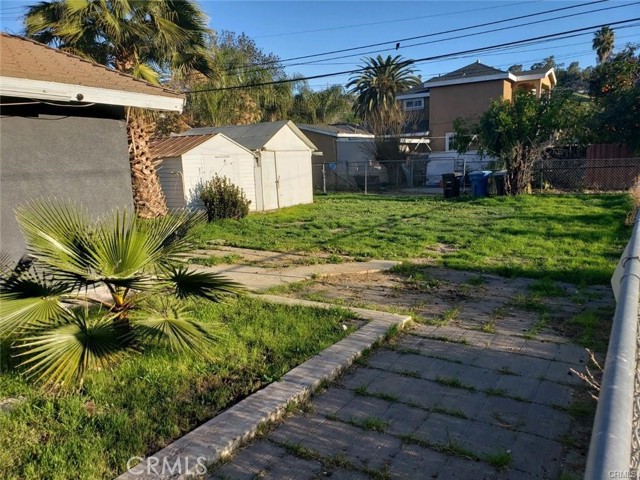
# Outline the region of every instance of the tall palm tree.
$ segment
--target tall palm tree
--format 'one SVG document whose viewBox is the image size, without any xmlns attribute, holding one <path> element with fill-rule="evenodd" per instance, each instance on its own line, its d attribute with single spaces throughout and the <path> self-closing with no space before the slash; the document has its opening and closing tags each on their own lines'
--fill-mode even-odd
<svg viewBox="0 0 640 480">
<path fill-rule="evenodd" d="M 162 75 L 185 75 L 196 71 L 208 76 L 211 72 L 207 43 L 210 32 L 206 25 L 206 16 L 192 0 L 50 0 L 29 6 L 24 17 L 25 34 L 32 39 L 80 56 L 158 85 Z M 148 141 L 152 128 L 150 116 L 142 110 L 129 108 L 126 114 L 134 200 L 137 214 L 145 219 L 166 215 L 167 209 L 156 170 L 149 154 Z"/>
<path fill-rule="evenodd" d="M 366 59 L 360 73 L 351 77 L 347 86 L 352 94 L 356 95 L 354 110 L 357 115 L 370 124 L 375 129 L 388 129 L 388 123 L 395 120 L 401 110 L 396 101 L 397 94 L 420 84 L 421 80 L 414 74 L 414 70 L 411 66 L 413 61 L 404 59 L 400 56 L 383 58 L 380 54 L 375 58 Z"/>
<path fill-rule="evenodd" d="M 592 48 L 596 51 L 598 63 L 606 62 L 613 50 L 615 37 L 614 36 L 614 32 L 608 26 L 604 26 L 599 31 L 595 33 L 592 43 Z"/>
</svg>

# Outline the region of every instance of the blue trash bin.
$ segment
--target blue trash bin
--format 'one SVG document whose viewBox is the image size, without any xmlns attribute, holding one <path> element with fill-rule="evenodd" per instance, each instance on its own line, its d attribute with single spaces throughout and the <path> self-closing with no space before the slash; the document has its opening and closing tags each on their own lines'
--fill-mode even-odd
<svg viewBox="0 0 640 480">
<path fill-rule="evenodd" d="M 475 171 L 468 174 L 471 185 L 471 192 L 473 197 L 484 197 L 488 195 L 488 181 L 492 171 Z"/>
</svg>

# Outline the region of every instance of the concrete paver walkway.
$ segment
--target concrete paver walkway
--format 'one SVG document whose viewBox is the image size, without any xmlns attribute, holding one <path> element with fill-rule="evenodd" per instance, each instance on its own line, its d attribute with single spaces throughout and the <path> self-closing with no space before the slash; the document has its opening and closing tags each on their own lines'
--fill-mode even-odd
<svg viewBox="0 0 640 480">
<path fill-rule="evenodd" d="M 339 381 L 313 400 L 305 413 L 297 413 L 265 437 L 242 450 L 210 475 L 209 479 L 315 479 L 330 476 L 337 478 L 441 478 L 505 479 L 558 478 L 566 466 L 565 442 L 570 435 L 573 422 L 569 412 L 578 383 L 567 368 L 580 368 L 586 357 L 582 348 L 502 335 L 494 335 L 452 327 L 417 325 L 393 343 L 377 351 Z"/>
<path fill-rule="evenodd" d="M 590 426 L 589 412 L 593 404 L 580 380 L 570 373 L 570 369 L 582 370 L 587 359 L 585 349 L 570 342 L 562 333 L 576 313 L 607 307 L 611 302 L 604 289 L 597 287 L 585 293 L 563 284 L 564 294 L 539 300 L 547 307 L 544 316 L 527 303 L 532 281 L 468 273 L 425 266 L 425 277 L 417 283 L 413 277 L 405 281 L 389 274 L 328 278 L 298 291 L 294 295 L 332 298 L 344 304 L 366 303 L 369 307 L 413 309 L 437 325 L 417 324 L 361 360 L 359 364 L 262 438 L 241 449 L 226 462 L 211 469 L 207 479 L 366 479 L 455 479 L 581 479 Z M 455 312 L 448 321 L 446 312 Z"/>
</svg>

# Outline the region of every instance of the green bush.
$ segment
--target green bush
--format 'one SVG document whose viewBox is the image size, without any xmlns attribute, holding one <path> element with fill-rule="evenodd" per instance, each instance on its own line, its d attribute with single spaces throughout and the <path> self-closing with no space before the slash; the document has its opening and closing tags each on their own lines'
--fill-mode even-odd
<svg viewBox="0 0 640 480">
<path fill-rule="evenodd" d="M 229 181 L 227 177 L 221 177 L 216 174 L 213 178 L 204 185 L 200 195 L 201 199 L 205 205 L 209 221 L 228 218 L 238 219 L 247 216 L 249 210 L 250 200 L 248 200 L 243 190 Z"/>
</svg>

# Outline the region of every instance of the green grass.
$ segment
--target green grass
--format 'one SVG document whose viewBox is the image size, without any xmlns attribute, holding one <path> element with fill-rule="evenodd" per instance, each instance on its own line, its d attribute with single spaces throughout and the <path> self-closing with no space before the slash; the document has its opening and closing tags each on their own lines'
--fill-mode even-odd
<svg viewBox="0 0 640 480">
<path fill-rule="evenodd" d="M 129 457 L 149 455 L 291 369 L 352 331 L 342 331 L 349 314 L 340 309 L 323 310 L 270 304 L 247 298 L 224 304 L 215 304 L 203 301 L 193 302 L 193 316 L 204 322 L 219 321 L 223 326 L 218 330 L 221 337 L 211 350 L 216 361 L 207 361 L 195 355 L 181 355 L 159 348 L 148 348 L 143 355 L 132 355 L 111 369 L 88 374 L 81 394 L 47 395 L 3 367 L 0 376 L 0 398 L 24 396 L 27 401 L 8 413 L 0 412 L 0 479 L 25 479 L 112 478 L 123 471 Z M 95 408 L 89 408 L 87 402 L 93 402 Z"/>
<path fill-rule="evenodd" d="M 574 337 L 577 343 L 587 348 L 600 352 L 605 352 L 607 348 L 608 336 L 605 332 L 610 332 L 612 319 L 614 313 L 612 308 L 601 308 L 597 309 L 588 309 L 574 316 L 568 320 L 567 325 L 569 331 Z"/>
<path fill-rule="evenodd" d="M 512 455 L 506 451 L 502 451 L 491 454 L 488 454 L 484 456 L 485 461 L 496 468 L 500 470 L 505 470 L 511 465 L 512 461 Z"/>
<path fill-rule="evenodd" d="M 226 264 L 234 264 L 239 262 L 243 257 L 239 255 L 235 254 L 227 254 L 229 255 L 219 256 L 214 255 L 207 257 L 195 257 L 189 258 L 188 262 L 192 264 L 196 264 L 206 266 L 214 266 Z"/>
<path fill-rule="evenodd" d="M 325 252 L 362 258 L 409 259 L 413 258 L 432 259 L 450 268 L 488 272 L 508 276 L 520 276 L 592 284 L 606 284 L 630 234 L 630 228 L 623 224 L 631 204 L 626 194 L 586 195 L 525 195 L 517 197 L 494 197 L 479 199 L 444 200 L 436 197 L 337 194 L 316 197 L 314 204 L 291 207 L 274 212 L 252 214 L 241 220 L 215 222 L 201 226 L 195 233 L 203 247 L 211 239 L 218 238 L 233 246 L 288 252 Z M 451 248 L 438 250 L 438 245 L 445 245 Z"/>
<path fill-rule="evenodd" d="M 459 379 L 454 377 L 445 377 L 437 376 L 434 381 L 439 384 L 445 386 L 453 388 L 463 389 L 473 391 L 476 389 L 472 385 L 466 384 Z"/>
</svg>

